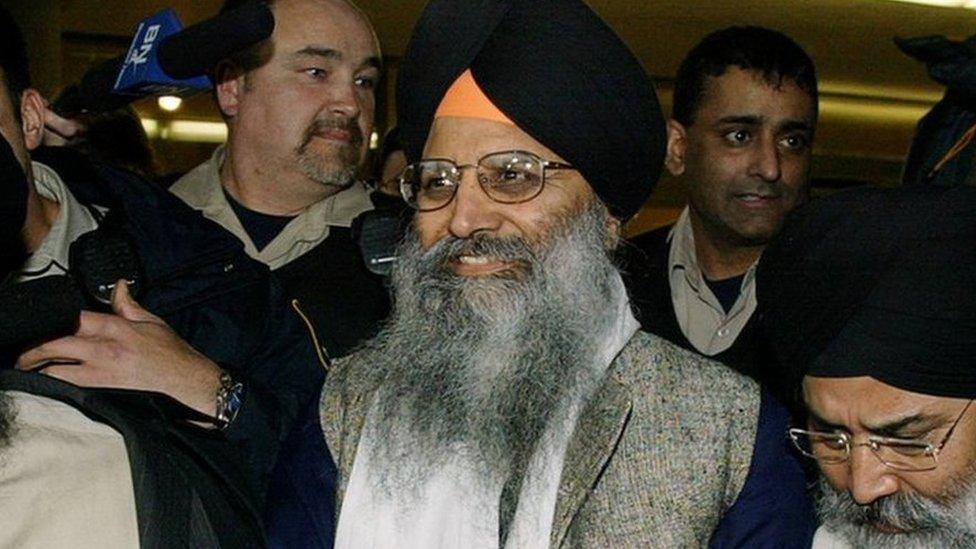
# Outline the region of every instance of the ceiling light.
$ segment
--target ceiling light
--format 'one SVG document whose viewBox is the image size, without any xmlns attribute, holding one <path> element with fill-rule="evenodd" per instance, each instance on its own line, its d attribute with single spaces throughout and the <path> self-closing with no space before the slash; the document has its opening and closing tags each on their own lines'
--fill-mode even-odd
<svg viewBox="0 0 976 549">
<path fill-rule="evenodd" d="M 976 0 L 894 0 L 894 1 L 940 7 L 976 9 Z"/>
<path fill-rule="evenodd" d="M 159 107 L 165 111 L 171 112 L 175 111 L 179 109 L 182 103 L 182 99 L 180 97 L 172 96 L 160 96 L 157 101 Z"/>
</svg>

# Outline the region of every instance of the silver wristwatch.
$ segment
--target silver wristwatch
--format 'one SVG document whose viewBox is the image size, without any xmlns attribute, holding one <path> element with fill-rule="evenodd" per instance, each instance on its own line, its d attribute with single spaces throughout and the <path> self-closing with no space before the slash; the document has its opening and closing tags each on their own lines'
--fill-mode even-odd
<svg viewBox="0 0 976 549">
<path fill-rule="evenodd" d="M 244 395 L 244 383 L 234 380 L 228 372 L 222 371 L 219 379 L 220 385 L 216 393 L 216 415 L 218 428 L 225 429 L 234 421 L 243 403 Z"/>
</svg>

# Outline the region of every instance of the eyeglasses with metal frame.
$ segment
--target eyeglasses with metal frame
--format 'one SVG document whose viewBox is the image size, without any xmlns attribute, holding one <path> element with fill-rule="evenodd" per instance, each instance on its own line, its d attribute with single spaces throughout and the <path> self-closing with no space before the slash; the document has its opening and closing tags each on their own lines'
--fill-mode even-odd
<svg viewBox="0 0 976 549">
<path fill-rule="evenodd" d="M 884 465 L 899 471 L 927 471 L 935 469 L 938 465 L 938 456 L 945 446 L 962 418 L 973 402 L 971 399 L 966 405 L 937 445 L 922 439 L 908 439 L 874 436 L 868 436 L 866 441 L 857 443 L 853 441 L 853 437 L 846 432 L 825 432 L 791 428 L 788 432 L 793 443 L 802 454 L 825 464 L 838 464 L 848 460 L 853 449 L 860 446 L 867 446 Z"/>
<path fill-rule="evenodd" d="M 421 212 L 429 212 L 443 208 L 452 201 L 460 184 L 463 170 L 472 168 L 476 170 L 478 184 L 490 199 L 503 204 L 514 204 L 526 202 L 538 196 L 545 186 L 547 170 L 575 170 L 573 166 L 564 163 L 545 160 L 529 151 L 514 150 L 490 153 L 483 156 L 474 164 L 457 165 L 453 160 L 437 158 L 424 159 L 407 166 L 400 177 L 400 191 L 407 204 Z"/>
</svg>

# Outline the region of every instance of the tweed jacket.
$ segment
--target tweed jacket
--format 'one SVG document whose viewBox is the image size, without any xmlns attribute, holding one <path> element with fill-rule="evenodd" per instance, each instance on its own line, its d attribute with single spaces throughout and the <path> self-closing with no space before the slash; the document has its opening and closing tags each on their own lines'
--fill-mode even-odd
<svg viewBox="0 0 976 549">
<path fill-rule="evenodd" d="M 753 381 L 717 363 L 688 352 L 656 336 L 638 331 L 613 361 L 603 383 L 584 408 L 569 445 L 559 487 L 551 537 L 551 547 L 706 547 L 712 532 L 743 487 L 750 464 L 760 405 L 760 391 Z M 382 379 L 353 354 L 330 370 L 322 399 L 322 424 L 328 445 L 334 454 L 340 475 L 337 493 L 337 511 L 341 504 L 367 413 Z"/>
</svg>

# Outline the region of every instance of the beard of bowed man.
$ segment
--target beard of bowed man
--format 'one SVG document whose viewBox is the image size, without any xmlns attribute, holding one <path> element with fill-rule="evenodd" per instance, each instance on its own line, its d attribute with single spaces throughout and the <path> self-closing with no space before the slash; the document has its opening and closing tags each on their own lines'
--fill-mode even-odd
<svg viewBox="0 0 976 549">
<path fill-rule="evenodd" d="M 848 493 L 835 491 L 824 478 L 820 479 L 820 499 L 818 507 L 819 517 L 824 526 L 843 537 L 855 547 L 872 549 L 894 547 L 917 549 L 940 547 L 945 548 L 957 548 L 976 547 L 976 485 L 973 481 L 974 471 L 970 470 L 968 477 L 958 479 L 950 483 L 954 491 L 935 498 L 927 498 L 914 493 L 898 492 L 867 505 L 858 505 Z M 878 524 L 900 531 L 888 533 L 878 529 Z"/>
<path fill-rule="evenodd" d="M 606 208 L 596 200 L 565 214 L 536 242 L 515 238 L 477 237 L 465 240 L 447 236 L 424 252 L 414 232 L 405 239 L 393 277 L 396 308 L 386 328 L 367 348 L 363 358 L 384 380 L 376 401 L 378 416 L 367 435 L 380 442 L 375 470 L 385 471 L 378 485 L 394 493 L 407 492 L 443 464 L 445 457 L 463 453 L 471 457 L 479 476 L 489 484 L 522 472 L 551 424 L 565 416 L 567 395 L 590 394 L 602 377 L 603 367 L 597 357 L 607 327 L 618 312 L 612 305 L 622 291 L 607 252 Z M 449 270 L 451 260 L 463 254 L 494 257 L 518 266 L 499 276 L 461 277 Z"/>
</svg>

